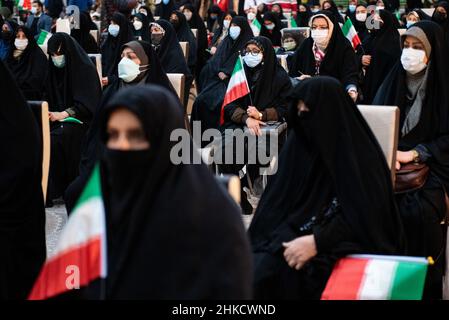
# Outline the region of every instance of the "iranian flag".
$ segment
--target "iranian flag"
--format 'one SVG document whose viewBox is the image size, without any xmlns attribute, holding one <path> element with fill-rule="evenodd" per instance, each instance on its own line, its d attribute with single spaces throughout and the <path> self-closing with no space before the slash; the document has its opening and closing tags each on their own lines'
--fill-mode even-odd
<svg viewBox="0 0 449 320">
<path fill-rule="evenodd" d="M 321 298 L 323 300 L 420 300 L 422 296 L 427 269 L 429 263 L 433 263 L 429 257 L 429 261 L 424 258 L 416 257 L 387 256 L 373 255 L 351 255 L 338 261 L 333 270 Z"/>
<path fill-rule="evenodd" d="M 255 18 L 254 19 L 251 24 L 251 28 L 253 29 L 253 32 L 255 35 L 254 31 L 256 30 L 259 35 L 260 33 L 261 27 L 262 27 L 260 23 L 257 18 L 257 17 Z"/>
<path fill-rule="evenodd" d="M 31 0 L 17 0 L 16 2 L 16 6 L 20 9 L 31 10 L 32 5 L 31 4 Z"/>
<path fill-rule="evenodd" d="M 51 33 L 44 30 L 41 30 L 41 31 L 37 40 L 38 45 L 41 46 L 46 46 L 46 45 L 48 41 L 51 37 L 52 35 Z"/>
<path fill-rule="evenodd" d="M 288 27 L 291 28 L 296 28 L 298 27 L 296 21 L 293 16 L 294 15 L 291 15 L 289 20 Z"/>
<path fill-rule="evenodd" d="M 224 124 L 224 107 L 230 103 L 250 93 L 249 87 L 243 65 L 242 57 L 239 55 L 234 68 L 230 79 L 228 85 L 227 89 L 221 109 L 220 124 Z"/>
<path fill-rule="evenodd" d="M 342 27 L 342 30 L 345 37 L 351 42 L 354 49 L 358 47 L 357 46 L 361 44 L 361 41 L 352 23 L 351 19 L 348 18 Z"/>
<path fill-rule="evenodd" d="M 32 300 L 38 300 L 50 298 L 65 292 L 85 286 L 95 279 L 107 277 L 106 240 L 105 212 L 102 198 L 99 165 L 97 164 L 68 221 L 62 232 L 53 257 L 48 257 L 28 298 Z"/>
<path fill-rule="evenodd" d="M 223 12 L 227 13 L 228 11 L 228 0 L 216 0 L 216 5 L 218 5 Z"/>
</svg>

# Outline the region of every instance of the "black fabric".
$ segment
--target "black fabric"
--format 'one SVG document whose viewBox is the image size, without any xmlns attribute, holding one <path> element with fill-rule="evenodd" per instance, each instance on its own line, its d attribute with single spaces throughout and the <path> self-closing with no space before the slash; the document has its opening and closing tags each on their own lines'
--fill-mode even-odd
<svg viewBox="0 0 449 320">
<path fill-rule="evenodd" d="M 108 33 L 107 37 L 105 41 L 102 45 L 100 50 L 102 55 L 102 72 L 104 77 L 112 77 L 116 77 L 118 64 L 121 58 L 121 47 L 126 43 L 133 40 L 132 29 L 128 20 L 124 15 L 118 12 L 115 12 L 112 17 L 112 21 L 117 24 L 120 28 L 119 34 L 115 38 Z"/>
<path fill-rule="evenodd" d="M 425 294 L 438 299 L 441 295 L 441 278 L 444 268 L 444 255 L 443 251 L 445 240 L 440 223 L 444 217 L 446 212 L 444 192 L 449 189 L 449 114 L 446 106 L 449 102 L 448 77 L 449 72 L 447 60 L 448 52 L 443 40 L 444 36 L 440 27 L 432 21 L 421 21 L 412 25 L 423 30 L 432 48 L 428 70 L 425 96 L 419 122 L 409 133 L 399 139 L 398 149 L 402 151 L 408 151 L 419 145 L 423 145 L 431 154 L 431 160 L 427 162 L 430 168 L 430 176 L 422 189 L 397 196 L 397 200 L 404 221 L 408 244 L 408 255 L 414 255 L 438 257 L 437 262 L 434 267 L 429 269 L 429 274 Z M 412 101 L 407 101 L 406 73 L 399 60 L 385 80 L 376 95 L 373 104 L 380 105 L 394 105 L 399 107 L 401 116 L 400 123 L 401 129 Z"/>
<path fill-rule="evenodd" d="M 275 13 L 273 14 L 277 15 L 278 19 L 280 20 L 287 19 L 284 15 L 282 6 L 280 4 L 276 3 L 274 3 L 271 8 L 272 11 L 270 13 Z M 281 10 L 278 12 L 274 12 L 273 9 L 273 8 L 275 5 Z"/>
<path fill-rule="evenodd" d="M 90 54 L 94 54 L 99 53 L 98 45 L 94 37 L 90 34 L 90 30 L 96 30 L 97 29 L 96 25 L 92 22 L 90 15 L 86 12 L 80 12 L 80 29 L 71 29 L 71 35 L 85 51 L 86 53 Z M 91 28 L 95 26 L 94 29 Z"/>
<path fill-rule="evenodd" d="M 333 22 L 333 32 L 325 52 L 325 57 L 320 66 L 320 75 L 325 75 L 334 77 L 339 80 L 345 87 L 352 84 L 357 86 L 358 80 L 358 73 L 357 60 L 351 44 L 348 39 L 346 39 L 331 13 L 327 11 L 321 11 Z M 298 77 L 304 74 L 313 76 L 316 75 L 316 69 L 315 58 L 312 50 L 314 41 L 310 35 L 296 51 L 292 60 L 292 69 L 289 70 L 289 75 L 293 77 Z"/>
<path fill-rule="evenodd" d="M 446 45 L 448 45 L 449 47 L 449 3 L 446 1 L 440 1 L 436 4 L 435 9 L 442 6 L 446 11 L 448 16 L 445 18 L 443 17 L 435 10 L 432 16 L 432 21 L 433 21 L 439 24 L 442 28 L 444 32 L 444 38 L 446 41 Z"/>
<path fill-rule="evenodd" d="M 267 12 L 263 17 L 263 22 L 267 21 L 271 21 L 275 26 L 276 27 L 272 30 L 268 30 L 264 24 L 265 23 L 262 23 L 261 32 L 260 30 L 260 35 L 268 38 L 272 42 L 273 46 L 277 46 L 280 47 L 281 45 L 281 40 L 282 36 L 280 31 L 282 26 L 281 27 L 281 22 L 278 14 L 271 12 Z"/>
<path fill-rule="evenodd" d="M 224 14 L 223 15 L 218 21 L 217 19 L 217 26 L 214 30 L 213 32 L 213 36 L 211 42 L 211 46 L 213 46 L 218 47 L 218 46 L 220 43 L 219 39 L 220 39 L 226 30 L 224 30 L 224 20 L 226 17 L 227 16 L 231 16 L 233 19 L 236 15 L 235 12 L 231 11 L 230 13 Z M 228 32 L 230 31 L 228 30 L 227 30 Z"/>
<path fill-rule="evenodd" d="M 256 262 L 255 277 L 255 297 L 272 298 L 300 297 L 308 299 L 314 297 L 319 299 L 336 257 L 354 253 L 389 254 L 405 254 L 405 244 L 402 223 L 395 203 L 390 172 L 379 144 L 358 109 L 337 80 L 329 77 L 316 77 L 304 81 L 293 90 L 289 121 L 290 134 L 280 156 L 278 172 L 269 179 L 249 229 L 249 233 Z M 284 257 L 282 243 L 310 233 L 314 235 L 318 255 L 310 260 L 299 272 L 289 269 Z M 334 197 L 338 200 L 341 210 L 325 221 L 323 215 Z M 304 233 L 301 229 L 314 216 L 316 223 L 312 230 Z M 298 115 L 297 104 L 300 99 L 311 110 Z M 316 272 L 316 283 L 303 284 L 300 280 Z M 319 266 L 322 259 L 327 260 L 324 270 Z M 258 259 L 267 261 L 267 256 L 272 263 L 256 263 Z M 271 281 L 273 277 L 283 278 L 277 283 Z M 310 292 L 312 296 L 304 296 L 303 292 Z"/>
<path fill-rule="evenodd" d="M 235 41 L 228 35 L 222 42 L 214 55 L 203 69 L 200 79 L 200 85 L 202 89 L 195 101 L 192 108 L 191 121 L 201 121 L 201 129 L 203 131 L 209 128 L 218 128 L 219 124 L 221 108 L 229 79 L 231 75 L 240 51 L 245 48 L 246 43 L 254 36 L 246 18 L 237 16 L 233 18 L 231 25 L 234 24 L 240 27 L 241 31 L 239 36 Z M 228 78 L 223 81 L 217 75 L 222 72 L 229 76 Z"/>
<path fill-rule="evenodd" d="M 355 12 L 350 18 L 353 25 L 356 30 L 359 37 L 363 44 L 364 39 L 370 35 L 366 26 L 366 21 L 358 21 L 355 17 Z M 357 8 L 361 6 L 365 7 L 366 9 L 366 5 L 357 4 Z M 371 15 L 367 14 L 367 18 Z"/>
<path fill-rule="evenodd" d="M 26 299 L 38 275 L 46 256 L 45 221 L 45 214 L 43 196 L 41 184 L 42 170 L 42 160 L 41 143 L 35 119 L 13 77 L 4 64 L 0 60 L 0 96 L 8 98 L 1 102 L 0 115 L 0 130 L 2 138 L 2 147 L 5 151 L 0 160 L 1 175 L 0 184 L 0 253 L 0 299 Z"/>
<path fill-rule="evenodd" d="M 177 39 L 181 42 L 188 42 L 189 46 L 188 65 L 191 71 L 193 71 L 196 65 L 197 59 L 197 41 L 195 37 L 188 24 L 184 14 L 177 11 L 174 11 L 171 13 L 176 15 L 178 19 L 178 24 L 174 28 L 176 32 Z"/>
<path fill-rule="evenodd" d="M 138 8 L 141 9 L 145 9 L 147 13 L 146 17 L 147 17 L 149 23 L 154 22 L 154 17 L 151 10 L 148 6 L 142 6 Z"/>
<path fill-rule="evenodd" d="M 169 18 L 171 14 L 175 8 L 175 5 L 174 0 L 168 0 L 170 1 L 166 4 L 165 4 L 162 2 L 156 5 L 155 15 L 160 17 L 160 19 L 169 20 Z"/>
<path fill-rule="evenodd" d="M 134 37 L 137 39 L 139 37 L 144 41 L 150 42 L 150 35 L 149 26 L 150 22 L 149 18 L 145 15 L 141 13 L 138 13 L 134 16 L 139 19 L 138 20 L 142 22 L 142 27 L 140 30 L 136 30 L 133 28 Z M 151 15 L 151 10 L 150 13 Z"/>
<path fill-rule="evenodd" d="M 214 27 L 216 24 L 217 21 L 220 26 L 225 14 L 220 8 L 218 5 L 212 5 L 208 10 L 208 15 L 206 21 L 207 25 L 207 29 L 211 32 L 215 33 Z M 215 19 L 210 18 L 210 17 L 212 13 L 215 14 L 217 14 L 217 18 Z"/>
<path fill-rule="evenodd" d="M 42 100 L 43 89 L 47 76 L 48 64 L 46 56 L 37 44 L 30 30 L 25 27 L 19 26 L 12 37 L 15 39 L 18 32 L 23 31 L 28 40 L 28 44 L 21 56 L 17 60 L 12 56 L 16 48 L 13 40 L 11 44 L 11 49 L 7 58 L 6 63 L 10 70 L 17 84 L 27 100 Z"/>
<path fill-rule="evenodd" d="M 331 0 L 327 0 L 323 2 L 322 7 L 323 9 L 324 7 L 324 3 L 328 3 L 330 4 L 330 8 L 326 9 L 326 11 L 329 11 L 334 17 L 338 23 L 342 23 L 343 25 L 344 21 L 343 18 L 339 12 L 338 8 L 335 2 Z"/>
<path fill-rule="evenodd" d="M 395 19 L 391 13 L 385 10 L 380 10 L 379 15 L 384 23 L 379 30 L 373 30 L 362 44 L 364 50 L 364 54 L 371 55 L 371 60 L 370 64 L 366 69 L 365 77 L 362 88 L 363 98 L 363 104 L 371 104 L 374 97 L 381 84 L 392 68 L 397 62 L 401 55 L 400 40 L 399 32 L 397 30 L 392 19 Z"/>
<path fill-rule="evenodd" d="M 309 25 L 309 20 L 312 15 L 312 13 L 309 6 L 302 4 L 306 7 L 306 11 L 304 12 L 300 12 L 298 9 L 297 15 L 295 19 L 296 22 L 298 27 L 308 27 Z"/>
<path fill-rule="evenodd" d="M 104 91 L 100 107 L 93 120 L 92 124 L 87 133 L 82 152 L 79 168 L 79 175 L 71 184 L 65 192 L 64 198 L 68 212 L 70 213 L 84 186 L 98 158 L 99 151 L 98 140 L 98 135 L 99 117 L 102 111 L 113 95 L 120 90 L 125 87 L 123 80 L 116 78 Z M 156 54 L 150 44 L 143 41 L 138 41 L 144 49 L 149 61 L 149 67 L 145 74 L 144 84 L 152 84 L 162 86 L 176 95 L 176 91 L 172 86 Z M 139 84 L 132 82 L 125 86 L 133 86 Z"/>
<path fill-rule="evenodd" d="M 251 299 L 251 263 L 249 247 L 238 208 L 203 164 L 198 165 L 184 164 L 174 165 L 170 159 L 170 152 L 177 142 L 169 140 L 173 130 L 185 128 L 180 103 L 175 96 L 158 86 L 139 86 L 121 91 L 110 102 L 100 123 L 102 149 L 101 174 L 106 213 L 108 244 L 108 277 L 106 281 L 106 299 Z M 107 135 L 106 128 L 109 115 L 119 107 L 126 108 L 139 118 L 150 144 L 150 149 L 141 151 L 119 151 L 106 148 Z M 100 296 L 100 292 L 91 287 L 86 291 L 90 297 Z M 190 138 L 187 145 L 193 148 Z"/>
</svg>

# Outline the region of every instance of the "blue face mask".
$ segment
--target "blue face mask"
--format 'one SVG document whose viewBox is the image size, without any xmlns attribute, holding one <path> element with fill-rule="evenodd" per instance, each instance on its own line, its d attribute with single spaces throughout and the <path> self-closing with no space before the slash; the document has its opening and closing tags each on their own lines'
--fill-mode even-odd
<svg viewBox="0 0 449 320">
<path fill-rule="evenodd" d="M 239 36 L 241 31 L 240 27 L 236 26 L 231 26 L 229 30 L 229 36 L 234 40 L 236 40 Z"/>
<path fill-rule="evenodd" d="M 116 37 L 118 36 L 120 30 L 120 26 L 119 25 L 111 24 L 110 26 L 109 24 L 108 31 L 110 35 L 111 33 L 111 36 Z"/>
<path fill-rule="evenodd" d="M 406 26 L 407 30 L 409 28 L 414 24 L 416 23 L 413 21 L 407 21 Z"/>
<path fill-rule="evenodd" d="M 348 8 L 351 13 L 355 12 L 356 8 L 356 6 L 354 5 L 349 5 Z"/>
<path fill-rule="evenodd" d="M 65 65 L 65 55 L 61 55 L 59 56 L 52 56 L 51 58 L 53 63 L 55 67 L 59 68 L 63 68 Z"/>
<path fill-rule="evenodd" d="M 211 14 L 210 19 L 215 20 L 217 19 L 217 16 L 212 16 Z"/>
</svg>

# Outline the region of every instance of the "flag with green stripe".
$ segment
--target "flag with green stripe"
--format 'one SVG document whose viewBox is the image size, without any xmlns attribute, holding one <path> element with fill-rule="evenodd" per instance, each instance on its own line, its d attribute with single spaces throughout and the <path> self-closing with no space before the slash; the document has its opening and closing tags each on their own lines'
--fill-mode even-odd
<svg viewBox="0 0 449 320">
<path fill-rule="evenodd" d="M 351 19 L 348 18 L 342 27 L 342 31 L 344 35 L 351 43 L 354 49 L 358 47 L 357 46 L 361 44 L 361 41 L 352 23 Z"/>
</svg>

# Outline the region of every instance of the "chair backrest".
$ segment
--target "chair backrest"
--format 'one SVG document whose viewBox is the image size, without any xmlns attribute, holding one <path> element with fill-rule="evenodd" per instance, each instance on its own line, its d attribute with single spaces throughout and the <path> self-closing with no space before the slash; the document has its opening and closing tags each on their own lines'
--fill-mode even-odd
<svg viewBox="0 0 449 320">
<path fill-rule="evenodd" d="M 435 8 L 422 8 L 421 10 L 426 14 L 431 17 L 432 17 L 433 14 L 435 10 Z"/>
<path fill-rule="evenodd" d="M 102 75 L 102 55 L 100 54 L 88 54 L 89 57 L 96 67 L 97 71 L 100 81 L 101 83 Z"/>
<path fill-rule="evenodd" d="M 198 29 L 191 29 L 192 33 L 194 34 L 195 38 L 198 38 Z"/>
<path fill-rule="evenodd" d="M 98 45 L 100 38 L 100 34 L 98 30 L 90 30 L 90 33 L 93 37 L 97 43 Z"/>
<path fill-rule="evenodd" d="M 49 110 L 47 101 L 28 101 L 28 105 L 29 105 L 38 126 L 42 143 L 42 155 L 41 153 L 42 161 L 42 178 L 41 182 L 44 199 L 45 202 L 47 192 L 49 171 L 50 161 L 50 149 L 51 147 L 50 134 L 49 115 L 48 117 Z"/>
<path fill-rule="evenodd" d="M 277 55 L 277 59 L 278 61 L 285 70 L 286 72 L 290 71 L 288 70 L 287 55 L 285 54 L 281 54 L 283 55 Z"/>
<path fill-rule="evenodd" d="M 399 126 L 399 108 L 394 106 L 358 105 L 358 108 L 377 139 L 381 147 L 392 174 L 392 180 L 394 183 L 395 173 L 396 152 L 397 150 Z"/>
<path fill-rule="evenodd" d="M 187 42 L 179 42 L 180 45 L 182 49 L 184 56 L 186 60 L 187 61 L 188 61 L 189 51 L 189 43 Z"/>
<path fill-rule="evenodd" d="M 168 77 L 172 85 L 176 91 L 180 100 L 182 102 L 184 98 L 185 82 L 185 75 L 180 73 L 167 73 L 167 77 Z"/>
<path fill-rule="evenodd" d="M 283 36 L 285 32 L 292 33 L 300 33 L 306 38 L 308 38 L 310 35 L 310 28 L 308 27 L 297 27 L 295 28 L 285 28 L 281 29 L 281 33 Z"/>
<path fill-rule="evenodd" d="M 230 196 L 234 199 L 237 204 L 240 204 L 241 198 L 240 184 L 240 180 L 237 176 L 233 175 L 225 175 L 223 176 L 215 176 L 217 180 L 217 182 L 223 186 L 228 192 Z"/>
</svg>

